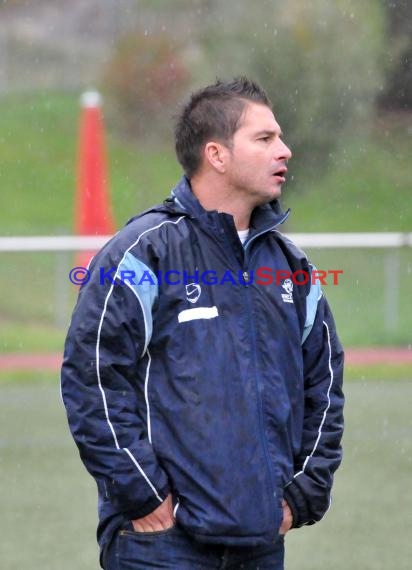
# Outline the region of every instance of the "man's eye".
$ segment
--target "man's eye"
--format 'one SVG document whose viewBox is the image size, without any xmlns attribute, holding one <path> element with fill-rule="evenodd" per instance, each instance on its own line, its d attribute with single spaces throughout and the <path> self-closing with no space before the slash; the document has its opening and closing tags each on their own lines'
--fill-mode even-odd
<svg viewBox="0 0 412 570">
<path fill-rule="evenodd" d="M 267 142 L 271 139 L 270 138 L 269 136 L 264 136 L 266 137 L 262 137 L 259 139 L 258 140 L 262 141 Z"/>
</svg>

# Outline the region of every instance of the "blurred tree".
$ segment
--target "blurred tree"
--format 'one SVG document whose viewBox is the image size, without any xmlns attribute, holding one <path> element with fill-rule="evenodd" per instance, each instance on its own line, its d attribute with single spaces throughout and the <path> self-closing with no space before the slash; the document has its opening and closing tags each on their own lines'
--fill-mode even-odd
<svg viewBox="0 0 412 570">
<path fill-rule="evenodd" d="M 210 21 L 208 33 L 204 35 L 205 48 L 210 62 L 216 62 L 215 69 L 222 76 L 245 73 L 259 80 L 266 89 L 273 102 L 274 110 L 295 156 L 293 169 L 297 177 L 318 176 L 325 167 L 345 129 L 359 128 L 367 122 L 381 78 L 381 56 L 383 41 L 383 11 L 375 0 L 365 0 L 361 4 L 350 0 L 337 0 L 333 3 L 326 0 L 289 0 L 287 7 L 279 0 L 263 0 L 251 10 L 247 0 L 237 0 L 236 9 L 223 14 L 220 3 L 209 0 L 209 9 L 214 4 L 214 15 L 209 15 Z"/>
<path fill-rule="evenodd" d="M 412 110 L 412 2 L 409 0 L 385 0 L 384 2 L 387 16 L 386 20 L 387 38 L 387 48 L 385 54 L 385 85 L 378 101 L 380 107 L 387 110 Z"/>
<path fill-rule="evenodd" d="M 244 74 L 256 79 L 264 86 L 272 100 L 276 115 L 295 154 L 293 171 L 297 177 L 318 176 L 328 163 L 345 129 L 359 129 L 367 123 L 381 80 L 383 40 L 384 35 L 383 6 L 375 0 L 365 0 L 361 3 L 351 0 L 289 0 L 286 6 L 281 0 L 263 0 L 252 4 L 247 0 L 177 0 L 167 4 L 159 0 L 140 0 L 139 5 L 151 30 L 147 37 L 138 37 L 119 50 L 106 75 L 106 84 L 116 96 L 118 103 L 151 125 L 158 112 L 179 98 L 187 84 L 190 68 L 190 87 L 194 88 L 212 81 L 218 76 L 226 78 Z M 166 95 L 157 99 L 154 76 L 162 76 L 165 68 Z M 134 119 L 130 114 L 127 123 Z"/>
<path fill-rule="evenodd" d="M 112 99 L 115 108 L 118 112 L 117 119 L 124 130 L 131 134 L 143 135 L 150 138 L 151 133 L 162 135 L 171 110 L 175 105 L 178 98 L 187 86 L 190 75 L 180 55 L 181 46 L 170 36 L 164 33 L 149 33 L 148 30 L 125 35 L 118 44 L 114 55 L 106 67 L 103 78 L 103 84 L 106 91 Z"/>
</svg>

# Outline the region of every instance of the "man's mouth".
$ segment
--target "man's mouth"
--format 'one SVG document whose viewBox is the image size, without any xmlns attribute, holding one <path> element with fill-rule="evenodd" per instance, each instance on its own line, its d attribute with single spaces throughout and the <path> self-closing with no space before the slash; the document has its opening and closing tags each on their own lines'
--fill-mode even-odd
<svg viewBox="0 0 412 570">
<path fill-rule="evenodd" d="M 273 175 L 277 180 L 280 183 L 285 183 L 286 179 L 287 168 L 286 167 L 282 167 L 273 173 Z"/>
</svg>

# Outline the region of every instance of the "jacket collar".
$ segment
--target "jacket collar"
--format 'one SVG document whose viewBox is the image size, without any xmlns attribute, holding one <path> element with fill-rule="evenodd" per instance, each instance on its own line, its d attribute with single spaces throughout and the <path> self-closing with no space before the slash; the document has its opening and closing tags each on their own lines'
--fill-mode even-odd
<svg viewBox="0 0 412 570">
<path fill-rule="evenodd" d="M 229 217 L 233 220 L 232 216 L 225 214 L 219 214 L 215 211 L 209 212 L 204 209 L 193 193 L 188 178 L 183 176 L 172 191 L 171 196 L 167 201 L 174 211 L 184 213 L 191 217 L 205 220 L 211 216 L 222 216 L 225 218 Z M 282 211 L 280 204 L 277 199 L 265 205 L 256 207 L 252 213 L 250 228 L 251 232 L 249 238 L 253 235 L 260 234 L 273 229 L 284 222 L 288 217 L 290 213 L 290 208 L 285 212 Z"/>
</svg>

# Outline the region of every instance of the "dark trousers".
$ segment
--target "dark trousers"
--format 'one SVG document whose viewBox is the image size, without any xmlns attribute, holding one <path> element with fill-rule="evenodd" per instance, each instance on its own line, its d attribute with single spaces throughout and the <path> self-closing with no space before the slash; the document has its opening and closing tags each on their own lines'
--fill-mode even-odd
<svg viewBox="0 0 412 570">
<path fill-rule="evenodd" d="M 180 528 L 176 527 L 165 531 L 149 533 L 140 533 L 133 531 L 131 527 L 119 531 L 104 556 L 104 570 L 144 570 L 148 569 L 169 570 L 284 570 L 284 544 L 283 537 L 279 537 L 275 543 L 271 545 L 254 547 L 238 547 L 204 544 L 195 541 Z"/>
</svg>

